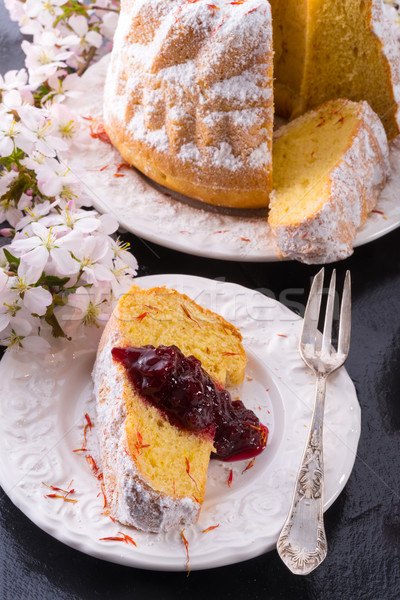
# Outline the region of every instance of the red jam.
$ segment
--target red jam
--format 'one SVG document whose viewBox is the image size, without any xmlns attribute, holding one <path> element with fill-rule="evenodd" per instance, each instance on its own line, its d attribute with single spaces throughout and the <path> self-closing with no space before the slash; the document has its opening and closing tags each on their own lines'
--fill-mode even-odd
<svg viewBox="0 0 400 600">
<path fill-rule="evenodd" d="M 201 362 L 193 356 L 187 357 L 175 346 L 162 346 L 156 347 L 148 345 L 138 348 L 128 347 L 112 349 L 112 356 L 124 366 L 133 385 L 138 393 L 161 409 L 173 423 L 193 431 L 209 431 L 214 437 L 215 453 L 212 457 L 224 460 L 238 460 L 252 458 L 261 452 L 267 444 L 268 429 L 263 425 L 252 411 L 246 408 L 240 400 L 233 401 L 226 390 L 218 389 L 212 379 L 201 366 Z"/>
</svg>

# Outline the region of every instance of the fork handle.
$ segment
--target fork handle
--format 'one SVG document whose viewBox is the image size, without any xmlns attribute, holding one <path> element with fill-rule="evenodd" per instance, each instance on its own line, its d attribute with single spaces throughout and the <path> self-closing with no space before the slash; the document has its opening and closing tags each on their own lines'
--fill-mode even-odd
<svg viewBox="0 0 400 600">
<path fill-rule="evenodd" d="M 278 540 L 277 549 L 282 560 L 293 573 L 305 575 L 309 573 L 323 561 L 327 553 L 327 544 L 324 527 L 323 516 L 323 497 L 324 481 L 322 437 L 323 433 L 323 422 L 326 380 L 326 374 L 317 374 L 315 401 L 310 432 L 297 476 L 290 510 Z"/>
</svg>

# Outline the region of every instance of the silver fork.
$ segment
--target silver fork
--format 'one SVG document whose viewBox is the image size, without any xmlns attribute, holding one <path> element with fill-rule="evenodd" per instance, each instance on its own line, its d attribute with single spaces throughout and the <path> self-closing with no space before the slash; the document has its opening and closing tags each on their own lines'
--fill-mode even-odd
<svg viewBox="0 0 400 600">
<path fill-rule="evenodd" d="M 323 288 L 324 272 L 323 268 L 314 278 L 306 308 L 300 344 L 300 353 L 305 363 L 316 375 L 316 395 L 310 431 L 296 480 L 292 502 L 289 513 L 277 542 L 277 550 L 282 560 L 293 573 L 306 575 L 318 566 L 326 557 L 327 547 L 323 518 L 324 501 L 323 497 L 324 481 L 322 436 L 326 382 L 328 375 L 343 365 L 349 352 L 351 321 L 351 294 L 350 271 L 346 272 L 341 305 L 337 351 L 333 349 L 331 342 L 336 276 L 335 269 L 332 274 L 328 294 L 322 339 L 317 329 Z"/>
</svg>

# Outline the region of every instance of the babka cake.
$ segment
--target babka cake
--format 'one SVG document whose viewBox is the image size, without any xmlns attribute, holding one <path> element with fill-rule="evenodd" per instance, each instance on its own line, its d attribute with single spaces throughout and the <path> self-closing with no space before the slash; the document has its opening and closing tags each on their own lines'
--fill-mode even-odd
<svg viewBox="0 0 400 600">
<path fill-rule="evenodd" d="M 274 188 L 270 203 L 269 224 L 282 256 L 308 263 L 324 263 L 343 259 L 350 255 L 357 228 L 363 224 L 369 212 L 373 209 L 389 172 L 388 147 L 385 131 L 380 120 L 365 101 L 357 103 L 347 100 L 331 100 L 282 127 L 275 133 L 273 152 Z"/>
<path fill-rule="evenodd" d="M 185 195 L 211 204 L 243 208 L 267 206 L 272 185 L 273 65 L 271 10 L 267 0 L 250 0 L 236 2 L 197 0 L 121 0 L 121 10 L 105 87 L 104 106 L 104 123 L 107 134 L 126 161 L 160 184 Z"/>
<path fill-rule="evenodd" d="M 383 121 L 389 140 L 399 134 L 400 120 L 399 108 L 400 96 L 400 65 L 399 50 L 390 25 L 385 19 L 382 0 L 270 0 L 273 15 L 275 96 L 276 112 L 282 116 L 295 117 L 332 98 L 347 98 L 354 101 L 366 100 Z"/>
<path fill-rule="evenodd" d="M 199 306 L 186 296 L 165 288 L 141 290 L 135 286 L 119 302 L 103 333 L 93 373 L 98 410 L 98 429 L 102 453 L 105 490 L 109 512 L 118 521 L 146 531 L 161 532 L 179 524 L 185 526 L 196 521 L 204 498 L 207 470 L 211 453 L 217 457 L 228 460 L 254 456 L 264 449 L 267 438 L 267 430 L 253 413 L 238 400 L 232 401 L 224 386 L 228 384 L 238 384 L 243 380 L 246 360 L 239 331 L 220 316 Z"/>
</svg>

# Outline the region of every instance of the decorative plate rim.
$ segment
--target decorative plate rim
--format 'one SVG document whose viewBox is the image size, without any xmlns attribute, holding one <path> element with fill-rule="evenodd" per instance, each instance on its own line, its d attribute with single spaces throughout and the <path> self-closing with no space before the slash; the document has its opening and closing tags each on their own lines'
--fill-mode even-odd
<svg viewBox="0 0 400 600">
<path fill-rule="evenodd" d="M 243 465 L 214 461 L 208 481 L 206 498 L 198 524 L 186 530 L 189 541 L 190 570 L 208 569 L 247 560 L 273 549 L 290 503 L 291 490 L 307 432 L 314 392 L 313 380 L 299 357 L 296 342 L 302 319 L 281 304 L 255 291 L 236 284 L 183 275 L 157 275 L 138 278 L 134 282 L 141 287 L 162 286 L 172 287 L 189 295 L 201 304 L 218 311 L 241 329 L 251 369 L 242 390 L 245 397 L 256 394 L 265 421 L 267 407 L 271 408 L 270 423 L 271 435 L 267 450 L 259 456 L 252 469 L 244 474 Z M 87 554 L 115 563 L 146 569 L 178 571 L 185 570 L 186 557 L 179 531 L 170 532 L 160 539 L 120 526 L 137 541 L 136 549 L 122 544 L 102 544 L 98 538 L 115 534 L 116 525 L 101 513 L 101 502 L 97 497 L 97 482 L 79 456 L 70 452 L 83 432 L 79 420 L 91 394 L 91 382 L 87 367 L 94 359 L 93 341 L 85 336 L 74 346 L 63 347 L 47 360 L 46 374 L 37 370 L 44 365 L 7 351 L 0 364 L 0 484 L 16 506 L 38 526 L 60 541 Z M 354 464 L 360 431 L 360 409 L 354 387 L 343 367 L 329 383 L 325 424 L 326 440 L 326 510 L 337 497 L 348 480 Z M 74 487 L 83 489 L 76 504 L 45 500 L 41 481 L 58 485 L 64 482 L 55 476 L 62 466 L 65 481 L 74 477 Z M 75 391 L 75 403 L 66 405 L 66 398 L 57 398 L 57 391 L 68 395 L 68 380 Z M 230 465 L 234 465 L 234 482 L 230 488 L 224 484 Z M 203 535 L 202 531 L 218 520 L 220 527 Z M 86 374 L 82 382 L 76 376 L 80 368 Z M 52 380 L 52 369 L 63 377 Z M 68 354 L 72 360 L 66 369 L 64 362 Z M 339 392 L 341 396 L 340 406 L 334 399 Z M 269 393 L 261 395 L 267 382 Z M 52 439 L 49 428 L 57 428 Z M 26 402 L 27 390 L 31 399 Z M 40 456 L 34 459 L 39 447 Z"/>
</svg>

